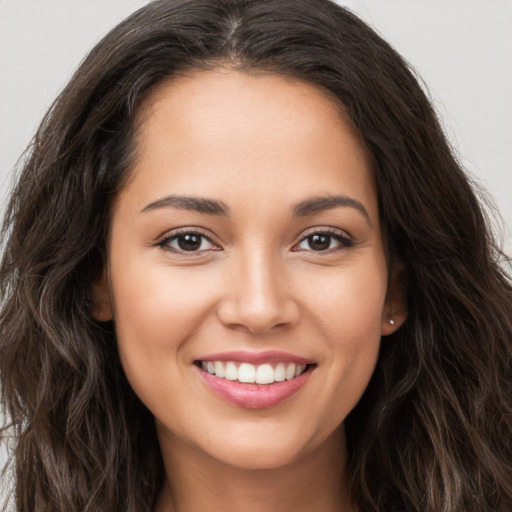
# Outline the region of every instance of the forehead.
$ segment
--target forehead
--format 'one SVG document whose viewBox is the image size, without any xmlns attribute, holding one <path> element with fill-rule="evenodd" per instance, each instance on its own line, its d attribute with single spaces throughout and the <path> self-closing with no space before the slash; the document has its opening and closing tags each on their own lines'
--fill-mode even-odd
<svg viewBox="0 0 512 512">
<path fill-rule="evenodd" d="M 226 68 L 204 71 L 193 71 L 158 85 L 141 106 L 138 117 L 139 135 L 139 143 L 143 145 L 154 133 L 164 127 L 171 133 L 173 126 L 180 136 L 185 134 L 190 138 L 198 135 L 201 140 L 217 135 L 223 137 L 227 129 L 235 128 L 234 144 L 251 130 L 251 136 L 266 134 L 274 139 L 280 135 L 286 136 L 289 132 L 282 130 L 291 129 L 298 135 L 297 130 L 302 129 L 303 134 L 327 136 L 333 124 L 342 129 L 358 140 L 359 135 L 346 114 L 340 101 L 329 91 L 308 83 L 274 73 L 258 71 L 244 72 Z"/>
<path fill-rule="evenodd" d="M 219 69 L 211 71 L 201 71 L 166 82 L 156 88 L 141 108 L 136 142 L 138 158 L 128 187 L 141 203 L 157 193 L 168 193 L 230 197 L 273 202 L 277 195 L 298 203 L 304 196 L 333 194 L 333 188 L 343 188 L 335 191 L 358 196 L 358 200 L 367 201 L 369 210 L 376 209 L 376 192 L 369 158 L 359 135 L 348 121 L 341 104 L 321 88 L 274 74 L 250 74 L 228 69 Z"/>
</svg>

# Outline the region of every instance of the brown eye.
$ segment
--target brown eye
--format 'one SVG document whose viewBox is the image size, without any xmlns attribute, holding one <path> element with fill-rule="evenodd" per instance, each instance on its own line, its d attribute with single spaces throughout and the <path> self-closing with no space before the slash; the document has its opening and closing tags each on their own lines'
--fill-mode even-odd
<svg viewBox="0 0 512 512">
<path fill-rule="evenodd" d="M 178 253 L 198 253 L 210 250 L 218 250 L 219 248 L 206 236 L 198 232 L 191 231 L 189 232 L 180 232 L 167 237 L 157 245 L 168 251 Z"/>
<path fill-rule="evenodd" d="M 333 232 L 329 231 L 325 232 L 320 231 L 311 234 L 303 238 L 292 250 L 323 252 L 334 252 L 338 250 L 345 249 L 353 246 L 354 242 L 349 238 L 337 232 Z"/>
<path fill-rule="evenodd" d="M 316 234 L 310 236 L 306 239 L 310 248 L 315 251 L 323 251 L 329 249 L 331 244 L 331 236 L 324 234 Z"/>
<path fill-rule="evenodd" d="M 202 242 L 202 236 L 197 234 L 182 234 L 184 235 L 179 235 L 176 239 L 177 244 L 180 249 L 186 251 L 194 251 L 198 250 L 201 246 Z"/>
</svg>

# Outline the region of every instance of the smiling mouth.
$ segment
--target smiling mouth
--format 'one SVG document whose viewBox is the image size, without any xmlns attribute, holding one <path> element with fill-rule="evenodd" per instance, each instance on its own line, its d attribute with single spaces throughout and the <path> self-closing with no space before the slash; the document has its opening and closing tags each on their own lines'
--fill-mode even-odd
<svg viewBox="0 0 512 512">
<path fill-rule="evenodd" d="M 285 363 L 267 363 L 256 365 L 245 362 L 225 361 L 195 361 L 195 364 L 205 372 L 218 378 L 242 383 L 266 385 L 278 382 L 290 381 L 300 376 L 311 368 L 317 365 L 311 364 Z"/>
</svg>

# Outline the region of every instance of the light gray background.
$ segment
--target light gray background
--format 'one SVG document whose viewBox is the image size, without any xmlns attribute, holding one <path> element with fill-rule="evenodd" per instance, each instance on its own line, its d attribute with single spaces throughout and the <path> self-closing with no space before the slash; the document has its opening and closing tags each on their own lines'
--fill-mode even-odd
<svg viewBox="0 0 512 512">
<path fill-rule="evenodd" d="M 465 166 L 495 198 L 507 226 L 503 235 L 508 252 L 512 252 L 512 0 L 348 0 L 339 2 L 347 5 L 373 26 L 411 62 L 427 83 L 450 139 L 458 151 Z M 145 4 L 148 0 L 0 0 L 0 212 L 4 206 L 11 179 L 11 169 L 34 133 L 43 115 L 85 54 L 109 29 L 131 12 Z"/>
</svg>

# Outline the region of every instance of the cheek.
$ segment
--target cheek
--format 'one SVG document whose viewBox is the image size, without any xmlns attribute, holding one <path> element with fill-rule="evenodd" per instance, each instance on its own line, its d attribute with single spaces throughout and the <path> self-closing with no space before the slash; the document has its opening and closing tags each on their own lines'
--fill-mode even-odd
<svg viewBox="0 0 512 512">
<path fill-rule="evenodd" d="M 326 337 L 336 346 L 344 340 L 352 340 L 357 346 L 364 346 L 367 339 L 380 338 L 382 316 L 385 303 L 387 284 L 387 272 L 384 258 L 361 258 L 361 262 L 356 265 L 330 270 L 322 276 L 312 276 L 308 281 L 309 306 L 314 313 L 317 321 L 326 332 Z"/>
<path fill-rule="evenodd" d="M 213 293 L 208 280 L 201 271 L 195 272 L 162 266 L 134 263 L 125 266 L 121 264 L 111 266 L 117 270 L 112 276 L 114 303 L 114 315 L 120 358 L 126 374 L 132 386 L 141 399 L 146 402 L 146 398 L 151 401 L 154 397 L 146 397 L 145 389 L 160 389 L 173 383 L 173 379 L 162 379 L 163 376 L 178 375 L 189 353 L 202 320 L 210 309 Z"/>
<path fill-rule="evenodd" d="M 311 311 L 314 311 L 315 327 L 320 334 L 319 339 L 323 343 L 324 365 L 328 368 L 327 375 L 323 388 L 326 396 L 325 404 L 337 403 L 336 407 L 328 407 L 325 411 L 324 424 L 339 424 L 355 406 L 364 392 L 374 371 L 378 356 L 381 337 L 382 315 L 385 299 L 387 281 L 385 267 L 381 263 L 366 266 L 364 271 L 354 272 L 341 269 L 338 275 L 331 275 L 322 283 L 318 282 L 312 290 L 315 302 L 311 304 Z"/>
<path fill-rule="evenodd" d="M 115 302 L 114 311 L 119 338 L 130 337 L 144 342 L 145 347 L 173 344 L 173 339 L 178 343 L 181 336 L 189 333 L 190 327 L 208 310 L 212 290 L 205 272 L 200 270 L 192 271 L 186 268 L 174 268 L 163 265 L 139 264 L 135 263 L 128 268 L 119 265 L 120 270 L 113 277 Z"/>
</svg>

